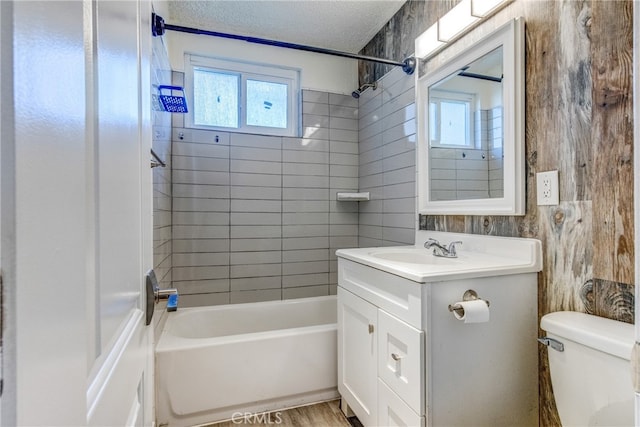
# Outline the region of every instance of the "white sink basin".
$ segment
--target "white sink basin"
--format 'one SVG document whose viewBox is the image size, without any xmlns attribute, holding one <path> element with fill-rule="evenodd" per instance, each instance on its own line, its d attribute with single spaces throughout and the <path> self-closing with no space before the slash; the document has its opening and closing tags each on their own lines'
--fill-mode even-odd
<svg viewBox="0 0 640 427">
<path fill-rule="evenodd" d="M 455 263 L 458 258 L 435 257 L 432 252 L 426 249 L 417 248 L 405 249 L 391 249 L 384 249 L 370 252 L 370 255 L 375 258 L 379 258 L 383 260 L 405 263 L 416 264 L 438 264 Z"/>
<path fill-rule="evenodd" d="M 496 237 L 492 236 L 425 231 L 417 231 L 416 236 L 416 246 L 408 246 L 342 249 L 336 252 L 338 257 L 404 277 L 413 281 L 423 283 L 435 280 L 451 280 L 464 278 L 483 277 L 541 271 L 542 265 L 542 254 L 540 241 L 532 239 Z M 434 238 L 446 246 L 453 241 L 463 241 L 456 249 L 458 254 L 457 258 L 438 257 L 433 255 L 432 251 L 423 247 L 428 238 Z"/>
</svg>

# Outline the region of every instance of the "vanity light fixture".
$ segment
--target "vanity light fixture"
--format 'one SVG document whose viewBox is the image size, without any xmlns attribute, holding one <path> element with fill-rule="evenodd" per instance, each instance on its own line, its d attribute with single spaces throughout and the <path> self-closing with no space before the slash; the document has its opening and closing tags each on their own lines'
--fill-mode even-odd
<svg viewBox="0 0 640 427">
<path fill-rule="evenodd" d="M 423 33 L 415 39 L 415 50 L 417 58 L 425 58 L 432 55 L 447 44 L 456 40 L 477 25 L 483 20 L 493 15 L 503 7 L 512 2 L 514 0 L 462 0 L 459 4 L 454 7 Z"/>
<path fill-rule="evenodd" d="M 488 16 L 494 13 L 500 8 L 505 5 L 511 1 L 499 0 L 471 0 L 471 14 L 479 18 L 483 18 Z"/>
<path fill-rule="evenodd" d="M 472 15 L 472 0 L 463 0 L 458 4 L 437 21 L 438 35 L 438 39 L 443 42 L 449 42 L 465 31 L 468 28 L 470 28 L 480 20 L 480 18 Z"/>
<path fill-rule="evenodd" d="M 423 58 L 435 51 L 445 44 L 445 42 L 438 40 L 438 27 L 437 23 L 426 30 L 426 31 L 416 38 L 415 43 L 415 54 L 417 58 Z"/>
</svg>

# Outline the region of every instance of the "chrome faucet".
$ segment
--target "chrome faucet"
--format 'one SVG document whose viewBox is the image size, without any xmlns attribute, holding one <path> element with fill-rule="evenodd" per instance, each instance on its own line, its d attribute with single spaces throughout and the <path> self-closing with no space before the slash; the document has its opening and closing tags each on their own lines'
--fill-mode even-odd
<svg viewBox="0 0 640 427">
<path fill-rule="evenodd" d="M 461 240 L 452 242 L 446 247 L 442 245 L 435 239 L 430 238 L 424 243 L 424 247 L 427 249 L 433 248 L 433 256 L 452 258 L 456 258 L 457 256 L 455 244 L 462 244 Z"/>
</svg>

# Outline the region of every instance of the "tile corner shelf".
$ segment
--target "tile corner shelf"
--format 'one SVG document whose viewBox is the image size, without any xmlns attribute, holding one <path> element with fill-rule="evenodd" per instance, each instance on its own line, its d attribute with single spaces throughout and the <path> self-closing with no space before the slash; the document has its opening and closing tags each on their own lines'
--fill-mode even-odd
<svg viewBox="0 0 640 427">
<path fill-rule="evenodd" d="M 338 192 L 336 196 L 338 201 L 366 201 L 370 200 L 370 192 Z"/>
</svg>

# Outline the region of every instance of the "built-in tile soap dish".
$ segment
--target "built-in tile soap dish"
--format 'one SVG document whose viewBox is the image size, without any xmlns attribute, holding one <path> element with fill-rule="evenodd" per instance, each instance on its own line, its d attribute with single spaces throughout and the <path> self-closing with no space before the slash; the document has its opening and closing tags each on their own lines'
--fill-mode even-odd
<svg viewBox="0 0 640 427">
<path fill-rule="evenodd" d="M 366 201 L 370 200 L 370 192 L 338 192 L 336 198 L 337 196 L 337 201 Z"/>
</svg>

